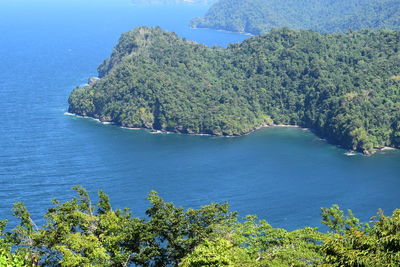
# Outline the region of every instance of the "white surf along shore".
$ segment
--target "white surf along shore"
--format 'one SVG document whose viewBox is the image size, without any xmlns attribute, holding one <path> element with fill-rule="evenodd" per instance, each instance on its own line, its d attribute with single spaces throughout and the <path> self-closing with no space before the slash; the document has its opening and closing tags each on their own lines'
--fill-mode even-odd
<svg viewBox="0 0 400 267">
<path fill-rule="evenodd" d="M 295 128 L 299 128 L 305 131 L 309 131 L 309 129 L 307 128 L 301 128 L 301 127 L 296 125 L 274 124 L 264 124 L 254 128 L 254 129 L 242 135 L 217 135 L 202 133 L 184 133 L 161 130 L 150 129 L 148 128 L 128 127 L 119 125 L 113 122 L 106 122 L 99 120 L 99 119 L 88 116 L 83 116 L 68 112 L 64 112 L 64 115 L 93 120 L 104 125 L 114 125 L 118 127 L 123 129 L 136 130 L 148 130 L 150 133 L 155 134 L 163 134 L 161 133 L 169 134 L 173 133 L 178 134 L 183 134 L 199 136 L 205 136 L 226 137 L 230 138 L 233 137 L 238 137 L 248 135 L 260 129 L 270 127 L 276 127 Z"/>
<path fill-rule="evenodd" d="M 275 124 L 265 124 L 261 125 L 246 133 L 242 135 L 216 135 L 201 133 L 186 133 L 174 132 L 162 130 L 158 130 L 146 128 L 130 127 L 122 126 L 112 122 L 105 122 L 93 117 L 87 116 L 83 116 L 68 112 L 64 112 L 64 115 L 68 116 L 72 116 L 80 118 L 89 119 L 95 121 L 104 125 L 113 125 L 123 129 L 134 130 L 145 130 L 152 134 L 173 134 L 171 133 L 180 134 L 184 134 L 198 136 L 206 136 L 223 137 L 230 138 L 243 136 L 248 135 L 260 129 L 265 128 L 271 127 L 294 128 L 299 128 L 304 131 L 310 131 L 310 128 L 303 128 L 297 125 Z M 366 155 L 360 152 L 351 150 L 346 151 L 343 155 L 350 156 L 362 155 L 365 156 L 370 156 L 378 152 L 386 152 L 390 151 L 399 150 L 397 148 L 384 146 L 385 147 L 377 147 L 373 153 Z M 324 138 L 320 138 L 321 140 L 326 141 Z M 339 147 L 341 146 L 336 146 Z"/>
</svg>

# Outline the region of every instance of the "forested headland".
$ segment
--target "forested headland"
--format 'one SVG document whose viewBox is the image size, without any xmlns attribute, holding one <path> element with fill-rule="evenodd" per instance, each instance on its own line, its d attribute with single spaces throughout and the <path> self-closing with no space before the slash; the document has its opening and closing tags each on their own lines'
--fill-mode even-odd
<svg viewBox="0 0 400 267">
<path fill-rule="evenodd" d="M 318 135 L 333 143 L 350 149 L 371 153 L 377 148 L 386 146 L 400 147 L 400 32 L 387 30 L 365 30 L 346 33 L 327 34 L 283 28 L 274 30 L 267 34 L 248 39 L 241 43 L 233 44 L 226 48 L 211 48 L 180 38 L 175 34 L 156 28 L 141 27 L 122 35 L 110 58 L 106 59 L 98 68 L 100 79 L 87 86 L 73 90 L 69 98 L 69 112 L 84 116 L 88 116 L 127 127 L 137 127 L 193 134 L 200 133 L 216 135 L 243 135 L 263 125 L 284 124 L 310 128 Z"/>
<path fill-rule="evenodd" d="M 204 17 L 193 19 L 191 23 L 192 27 L 218 29 L 239 32 L 245 32 L 255 34 L 265 33 L 276 27 L 289 27 L 295 29 L 303 29 L 321 32 L 345 32 L 350 29 L 357 30 L 368 28 L 372 28 L 400 30 L 400 0 L 283 0 L 219 0 L 208 10 Z"/>
<path fill-rule="evenodd" d="M 66 202 L 55 200 L 44 216 L 46 224 L 39 228 L 32 219 L 28 210 L 22 203 L 15 203 L 13 211 L 20 223 L 11 231 L 6 230 L 7 221 L 0 221 L 0 266 L 22 267 L 27 266 L 129 266 L 133 264 L 140 266 L 220 267 L 225 266 L 235 267 L 300 266 L 355 266 L 400 266 L 400 210 L 395 210 L 391 216 L 385 216 L 381 210 L 367 223 L 361 223 L 350 210 L 346 213 L 336 205 L 321 209 L 322 224 L 328 227 L 328 232 L 321 232 L 316 228 L 307 227 L 291 231 L 273 227 L 264 220 L 260 220 L 255 216 L 249 216 L 239 221 L 237 213 L 230 211 L 228 204 L 210 204 L 197 209 L 184 209 L 164 200 L 155 192 L 150 192 L 148 199 L 150 203 L 144 218 L 134 217 L 129 209 L 113 209 L 107 196 L 103 191 L 99 191 L 97 204 L 93 204 L 88 193 L 83 187 L 75 187 L 76 197 Z"/>
</svg>

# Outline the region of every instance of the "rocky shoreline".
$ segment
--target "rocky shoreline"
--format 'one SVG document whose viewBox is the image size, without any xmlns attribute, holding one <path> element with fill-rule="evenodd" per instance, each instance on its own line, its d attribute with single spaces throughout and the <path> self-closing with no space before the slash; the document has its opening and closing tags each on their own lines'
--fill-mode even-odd
<svg viewBox="0 0 400 267">
<path fill-rule="evenodd" d="M 245 136 L 263 128 L 271 127 L 294 128 L 300 128 L 304 130 L 313 130 L 308 128 L 303 128 L 297 125 L 279 124 L 268 124 L 266 123 L 254 128 L 251 130 L 243 134 L 234 134 L 234 135 L 210 133 L 181 131 L 177 128 L 171 129 L 156 129 L 148 127 L 132 127 L 121 125 L 117 123 L 110 121 L 105 121 L 98 118 L 93 117 L 89 116 L 85 116 L 69 112 L 65 112 L 64 114 L 69 116 L 73 116 L 90 119 L 94 120 L 105 125 L 114 125 L 121 128 L 125 129 L 134 130 L 147 130 L 153 134 L 159 134 L 163 133 L 168 134 L 172 133 L 179 134 L 184 134 L 198 136 L 207 136 L 224 137 L 228 137 L 228 138 Z M 370 156 L 376 153 L 381 151 L 385 151 L 396 150 L 397 148 L 393 147 L 384 146 L 380 147 L 375 147 L 373 151 L 360 151 L 350 150 L 344 154 L 351 156 L 357 153 L 361 153 L 366 156 Z M 336 144 L 331 144 L 341 148 L 346 149 L 346 148 Z M 327 140 L 322 137 L 323 140 Z"/>
<path fill-rule="evenodd" d="M 191 28 L 195 30 L 198 29 L 210 30 L 222 32 L 234 34 L 238 34 L 243 35 L 250 37 L 253 37 L 257 35 L 247 32 L 232 31 L 220 28 L 215 28 L 207 27 L 197 26 L 191 25 Z"/>
</svg>

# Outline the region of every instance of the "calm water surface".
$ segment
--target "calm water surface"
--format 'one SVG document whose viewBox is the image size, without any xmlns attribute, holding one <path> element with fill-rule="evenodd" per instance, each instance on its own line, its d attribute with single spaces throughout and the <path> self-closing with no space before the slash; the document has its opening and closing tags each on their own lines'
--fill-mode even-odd
<svg viewBox="0 0 400 267">
<path fill-rule="evenodd" d="M 4 0 L 0 5 L 0 218 L 11 218 L 11 204 L 17 201 L 25 202 L 37 221 L 44 212 L 52 198 L 67 199 L 72 196 L 71 187 L 76 184 L 83 185 L 94 195 L 98 189 L 103 189 L 110 195 L 113 205 L 119 208 L 128 207 L 141 216 L 148 205 L 145 198 L 149 190 L 155 189 L 167 200 L 186 207 L 196 207 L 213 202 L 229 201 L 233 209 L 239 211 L 241 215 L 256 214 L 278 227 L 294 228 L 308 225 L 319 226 L 319 208 L 336 204 L 353 209 L 356 215 L 366 220 L 382 207 L 387 213 L 400 206 L 400 163 L 400 153 L 396 151 L 385 152 L 370 157 L 345 155 L 346 151 L 330 145 L 319 139 L 311 133 L 300 129 L 276 128 L 263 129 L 248 136 L 236 138 L 223 138 L 169 134 L 152 134 L 143 130 L 133 131 L 65 115 L 68 95 L 75 86 L 86 83 L 87 77 L 96 75 L 97 65 L 109 55 L 120 34 L 140 25 L 160 26 L 189 39 L 209 45 L 225 46 L 229 43 L 242 41 L 247 36 L 209 30 L 193 30 L 187 26 L 191 18 L 205 13 L 207 6 L 134 6 L 123 0 L 114 1 L 50 1 Z"/>
</svg>

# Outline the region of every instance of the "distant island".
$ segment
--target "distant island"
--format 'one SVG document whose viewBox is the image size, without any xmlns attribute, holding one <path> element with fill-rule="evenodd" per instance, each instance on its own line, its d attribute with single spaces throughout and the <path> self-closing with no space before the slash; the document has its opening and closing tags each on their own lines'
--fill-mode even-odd
<svg viewBox="0 0 400 267">
<path fill-rule="evenodd" d="M 176 4 L 211 4 L 216 2 L 216 0 L 131 0 L 133 4 L 148 4 L 157 5 Z"/>
<path fill-rule="evenodd" d="M 205 134 L 229 136 L 243 135 L 263 126 L 277 124 L 292 125 L 310 128 L 318 135 L 335 144 L 368 154 L 381 147 L 400 147 L 400 32 L 387 30 L 365 30 L 339 34 L 322 34 L 310 31 L 292 30 L 285 28 L 273 30 L 267 34 L 250 38 L 241 43 L 232 44 L 227 48 L 213 48 L 180 38 L 176 34 L 164 31 L 159 28 L 140 27 L 122 35 L 111 56 L 98 67 L 100 80 L 92 80 L 90 85 L 73 90 L 69 98 L 69 112 L 83 116 L 88 116 L 127 127 L 136 127 L 191 134 Z"/>
<path fill-rule="evenodd" d="M 196 18 L 192 20 L 191 26 L 197 28 L 208 28 L 255 34 L 267 32 L 275 27 L 289 27 L 295 29 L 304 29 L 327 33 L 336 32 L 345 32 L 350 29 L 355 30 L 370 28 L 400 30 L 400 0 L 337 0 L 333 1 L 319 0 L 306 0 L 304 1 L 292 0 L 220 0 L 211 7 L 203 18 Z"/>
</svg>

